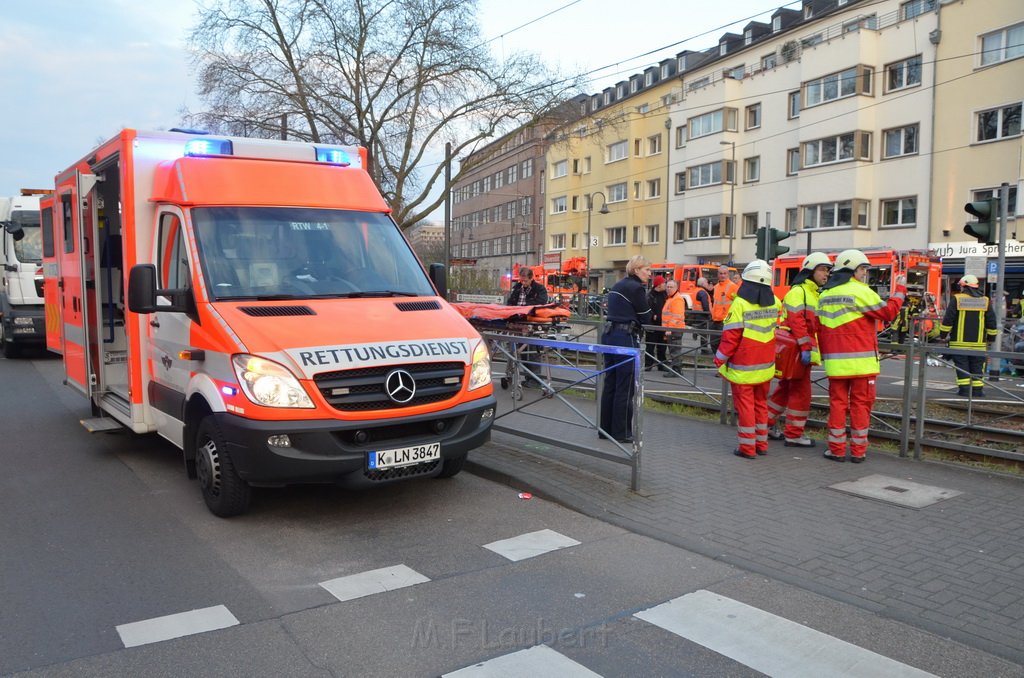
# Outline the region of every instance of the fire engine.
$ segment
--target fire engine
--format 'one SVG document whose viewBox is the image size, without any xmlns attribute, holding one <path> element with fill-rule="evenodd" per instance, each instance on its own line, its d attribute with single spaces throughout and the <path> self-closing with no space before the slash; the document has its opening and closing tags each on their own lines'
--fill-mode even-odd
<svg viewBox="0 0 1024 678">
<path fill-rule="evenodd" d="M 541 265 L 527 267 L 520 264 L 513 265 L 511 282 L 503 278 L 501 288 L 506 294 L 510 291 L 510 285 L 514 285 L 518 277 L 521 268 L 528 268 L 533 272 L 534 280 L 545 286 L 550 302 L 568 302 L 584 288 L 587 274 L 586 257 L 574 257 L 567 259 L 558 269 L 549 269 Z"/>
<path fill-rule="evenodd" d="M 719 265 L 715 264 L 704 265 L 700 264 L 682 264 L 665 263 L 652 265 L 651 270 L 652 279 L 654 275 L 662 275 L 667 281 L 674 279 L 680 284 L 678 293 L 684 296 L 686 303 L 687 309 L 693 309 L 696 302 L 696 294 L 697 290 L 696 281 L 702 277 L 706 278 L 711 285 L 715 285 L 718 281 L 718 269 Z M 735 268 L 729 267 L 730 272 L 736 272 Z"/>
<path fill-rule="evenodd" d="M 366 149 L 320 144 L 213 136 L 185 131 L 147 132 L 126 129 L 56 176 L 56 192 L 42 212 L 45 284 L 68 385 L 88 398 L 95 417 L 82 422 L 90 431 L 126 428 L 136 433 L 157 433 L 181 449 L 187 475 L 198 479 L 206 505 L 217 516 L 237 515 L 247 508 L 252 487 L 321 482 L 360 488 L 413 477 L 448 477 L 460 471 L 469 451 L 488 441 L 495 410 L 488 351 L 480 335 L 444 300 L 444 266 L 432 265 L 428 278 L 366 170 Z"/>
</svg>

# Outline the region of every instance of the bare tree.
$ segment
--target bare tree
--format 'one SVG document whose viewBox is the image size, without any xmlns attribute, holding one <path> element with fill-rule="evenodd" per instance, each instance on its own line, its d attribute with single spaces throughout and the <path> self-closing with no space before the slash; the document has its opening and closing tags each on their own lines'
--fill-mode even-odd
<svg viewBox="0 0 1024 678">
<path fill-rule="evenodd" d="M 527 123 L 579 90 L 580 82 L 553 73 L 532 54 L 514 54 L 499 62 L 480 38 L 475 0 L 217 0 L 203 9 L 190 37 L 204 111 L 189 115 L 190 122 L 220 131 L 251 136 L 275 137 L 280 134 L 281 115 L 287 116 L 289 137 L 327 143 L 357 144 L 369 148 L 372 174 L 393 208 L 396 221 L 404 227 L 412 226 L 438 207 L 445 199 L 442 145 L 450 141 L 455 157 L 463 156 L 509 129 Z"/>
</svg>

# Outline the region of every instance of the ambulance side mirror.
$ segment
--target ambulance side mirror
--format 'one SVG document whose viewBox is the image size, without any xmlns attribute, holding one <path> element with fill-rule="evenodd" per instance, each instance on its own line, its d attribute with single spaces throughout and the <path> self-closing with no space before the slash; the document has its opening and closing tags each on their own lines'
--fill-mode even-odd
<svg viewBox="0 0 1024 678">
<path fill-rule="evenodd" d="M 429 276 L 439 296 L 443 298 L 447 298 L 447 276 L 446 265 L 439 263 L 431 263 L 429 269 Z"/>
<path fill-rule="evenodd" d="M 190 312 L 191 291 L 187 289 L 158 289 L 156 267 L 152 264 L 137 264 L 130 269 L 128 288 L 128 307 L 131 312 L 142 314 L 147 314 L 159 311 L 164 312 Z M 157 296 L 167 296 L 171 301 L 170 305 L 157 305 Z"/>
</svg>

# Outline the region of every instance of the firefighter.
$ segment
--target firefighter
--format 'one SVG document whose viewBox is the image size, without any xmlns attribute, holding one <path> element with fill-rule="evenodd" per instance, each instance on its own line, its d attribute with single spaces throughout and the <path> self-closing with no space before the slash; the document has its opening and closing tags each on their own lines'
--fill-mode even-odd
<svg viewBox="0 0 1024 678">
<path fill-rule="evenodd" d="M 667 298 L 662 311 L 662 325 L 667 328 L 680 330 L 686 327 L 685 319 L 686 305 L 684 296 L 678 293 L 679 283 L 674 280 L 669 280 L 666 285 Z M 664 339 L 667 349 L 667 367 L 664 371 L 666 377 L 677 377 L 676 373 L 681 367 L 682 345 L 683 332 L 665 332 Z"/>
<path fill-rule="evenodd" d="M 892 294 L 886 303 L 866 283 L 869 271 L 869 260 L 860 250 L 848 249 L 837 255 L 829 281 L 822 287 L 818 301 L 819 346 L 829 383 L 830 409 L 828 423 L 828 449 L 823 455 L 828 459 L 840 462 L 846 461 L 847 415 L 850 421 L 850 456 L 853 463 L 865 461 L 871 412 L 876 394 L 876 378 L 880 371 L 876 322 L 890 323 L 900 311 L 906 295 L 906 278 L 902 274 L 893 280 Z"/>
<path fill-rule="evenodd" d="M 949 338 L 949 348 L 971 350 L 971 355 L 953 355 L 952 360 L 956 369 L 956 381 L 958 388 L 958 396 L 984 397 L 982 376 L 984 372 L 986 360 L 985 352 L 988 344 L 995 340 L 997 333 L 996 318 L 989 299 L 980 291 L 978 277 L 968 274 L 959 279 L 960 293 L 953 295 L 953 301 L 947 308 L 939 330 L 941 339 Z"/>
<path fill-rule="evenodd" d="M 790 332 L 800 352 L 800 371 L 791 378 L 781 374 L 769 401 L 769 437 L 776 440 L 783 439 L 786 447 L 813 447 L 815 442 L 803 435 L 811 401 L 811 365 L 821 363 L 818 347 L 818 320 L 816 316 L 819 289 L 827 282 L 832 266 L 829 256 L 820 252 L 814 252 L 804 258 L 800 270 L 791 282 L 791 288 L 785 296 L 782 303 L 783 308 L 780 326 Z M 785 412 L 785 431 L 776 429 L 776 419 Z"/>
<path fill-rule="evenodd" d="M 733 454 L 746 459 L 755 459 L 757 455 L 767 454 L 768 412 L 767 401 L 770 382 L 775 372 L 775 331 L 780 305 L 771 288 L 772 271 L 770 265 L 762 260 L 755 260 L 746 266 L 741 277 L 742 281 L 726 317 L 720 344 L 713 361 L 723 377 L 731 382 L 738 422 L 738 447 Z"/>
<path fill-rule="evenodd" d="M 739 285 L 730 280 L 729 267 L 723 264 L 718 268 L 718 280 L 713 289 L 712 298 L 713 304 L 711 312 L 711 329 L 721 331 L 732 302 L 736 296 Z M 720 334 L 712 337 L 712 348 L 717 351 L 721 338 Z"/>
</svg>

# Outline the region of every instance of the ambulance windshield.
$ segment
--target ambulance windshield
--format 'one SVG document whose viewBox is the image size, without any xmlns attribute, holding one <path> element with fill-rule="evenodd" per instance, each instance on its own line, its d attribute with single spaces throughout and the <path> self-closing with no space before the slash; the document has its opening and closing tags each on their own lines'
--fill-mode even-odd
<svg viewBox="0 0 1024 678">
<path fill-rule="evenodd" d="M 192 218 L 205 281 L 211 300 L 263 299 L 296 299 L 373 296 L 433 296 L 435 292 L 418 261 L 392 220 L 387 214 L 329 209 L 266 207 L 211 207 L 192 209 Z"/>
</svg>

